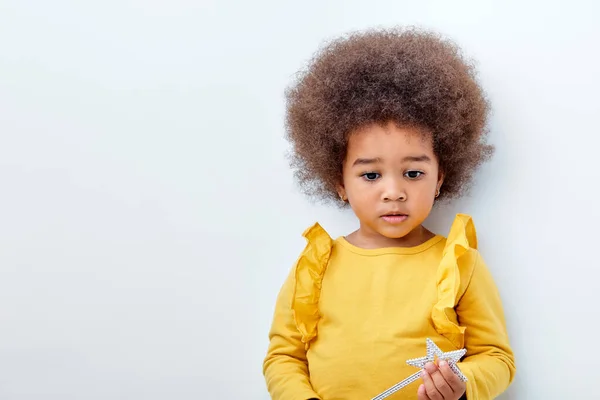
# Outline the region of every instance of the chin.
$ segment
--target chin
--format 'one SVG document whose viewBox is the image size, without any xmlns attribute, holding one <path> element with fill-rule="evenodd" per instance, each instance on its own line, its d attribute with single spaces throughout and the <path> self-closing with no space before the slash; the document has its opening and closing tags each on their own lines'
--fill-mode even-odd
<svg viewBox="0 0 600 400">
<path fill-rule="evenodd" d="M 405 227 L 399 226 L 397 227 L 381 227 L 383 228 L 377 230 L 377 232 L 381 235 L 391 239 L 399 239 L 404 237 L 410 233 L 410 232 L 414 229 Z"/>
</svg>

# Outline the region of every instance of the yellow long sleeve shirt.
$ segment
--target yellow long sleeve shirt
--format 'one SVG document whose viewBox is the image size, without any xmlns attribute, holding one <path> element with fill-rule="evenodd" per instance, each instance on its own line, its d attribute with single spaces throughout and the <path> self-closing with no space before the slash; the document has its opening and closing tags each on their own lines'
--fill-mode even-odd
<svg viewBox="0 0 600 400">
<path fill-rule="evenodd" d="M 333 240 L 317 223 L 304 232 L 307 245 L 279 293 L 270 334 L 270 343 L 264 363 L 264 372 L 269 392 L 273 400 L 305 400 L 315 398 L 325 400 L 368 400 L 417 371 L 405 360 L 425 356 L 426 338 L 430 338 L 445 352 L 465 347 L 468 353 L 458 366 L 467 378 L 467 399 L 493 399 L 508 387 L 515 374 L 514 358 L 507 335 L 501 301 L 492 277 L 478 252 L 475 230 L 470 217 L 459 213 L 447 239 L 439 235 L 416 247 L 400 248 L 363 249 L 352 245 L 342 237 Z M 393 399 L 417 399 L 418 381 L 389 397 Z"/>
</svg>

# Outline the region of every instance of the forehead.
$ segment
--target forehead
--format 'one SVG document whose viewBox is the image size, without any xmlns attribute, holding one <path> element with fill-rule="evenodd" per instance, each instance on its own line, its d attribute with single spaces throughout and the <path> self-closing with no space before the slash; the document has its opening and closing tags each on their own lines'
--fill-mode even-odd
<svg viewBox="0 0 600 400">
<path fill-rule="evenodd" d="M 362 157 L 401 158 L 407 155 L 415 155 L 424 154 L 432 157 L 434 156 L 432 139 L 431 134 L 421 129 L 410 127 L 401 127 L 391 122 L 384 125 L 374 124 L 366 126 L 356 131 L 351 134 L 348 141 L 347 154 L 348 159 L 355 157 Z"/>
</svg>

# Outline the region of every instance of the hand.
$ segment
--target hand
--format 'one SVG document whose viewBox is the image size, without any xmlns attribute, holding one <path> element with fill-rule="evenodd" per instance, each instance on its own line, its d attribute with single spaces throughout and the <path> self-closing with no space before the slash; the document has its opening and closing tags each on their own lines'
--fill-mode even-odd
<svg viewBox="0 0 600 400">
<path fill-rule="evenodd" d="M 459 400 L 466 390 L 466 384 L 460 380 L 456 374 L 452 371 L 446 361 L 439 361 L 439 367 L 432 363 L 427 363 L 422 374 L 423 383 L 419 388 L 417 393 L 419 400 Z"/>
</svg>

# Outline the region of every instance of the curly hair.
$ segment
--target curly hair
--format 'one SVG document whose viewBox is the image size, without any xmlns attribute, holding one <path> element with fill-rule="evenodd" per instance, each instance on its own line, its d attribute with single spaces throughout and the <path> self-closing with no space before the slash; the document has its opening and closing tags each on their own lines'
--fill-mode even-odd
<svg viewBox="0 0 600 400">
<path fill-rule="evenodd" d="M 357 129 L 368 124 L 394 121 L 399 125 L 423 128 L 432 135 L 433 148 L 445 177 L 441 199 L 457 198 L 468 189 L 475 169 L 492 155 L 493 147 L 486 143 L 489 104 L 478 82 L 473 63 L 465 59 L 457 45 L 435 33 L 414 28 L 396 28 L 351 33 L 325 44 L 315 55 L 286 90 L 286 138 L 292 143 L 291 166 L 303 192 L 322 200 L 338 200 L 337 186 L 342 182 L 342 168 L 349 136 Z"/>
</svg>

